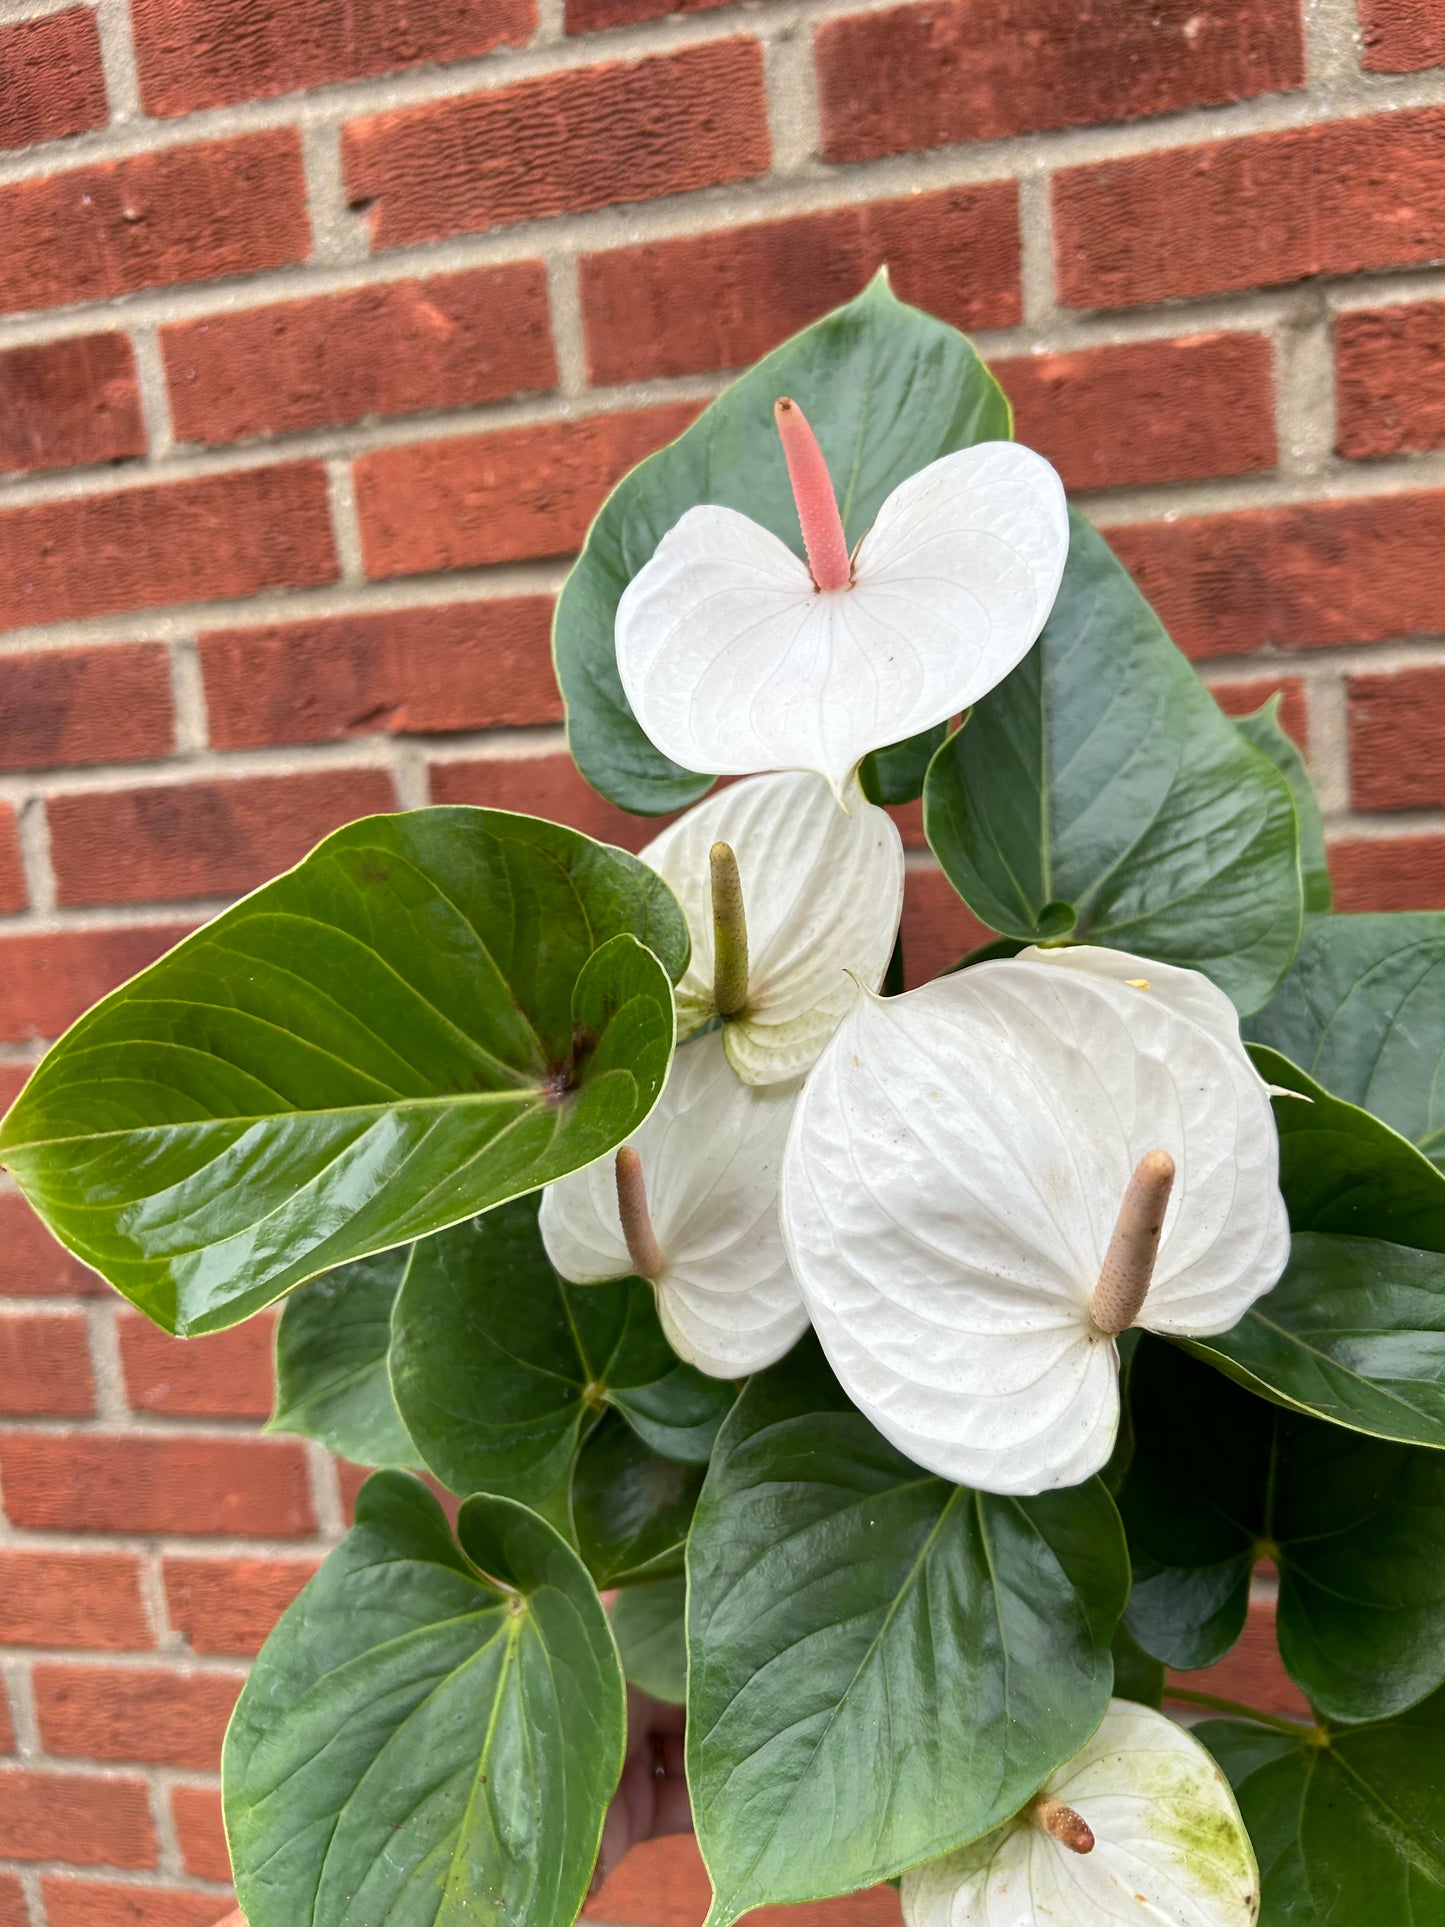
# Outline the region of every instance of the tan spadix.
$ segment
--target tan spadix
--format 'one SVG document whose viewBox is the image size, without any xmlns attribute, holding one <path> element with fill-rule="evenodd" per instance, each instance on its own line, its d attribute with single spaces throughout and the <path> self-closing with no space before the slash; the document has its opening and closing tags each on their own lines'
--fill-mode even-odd
<svg viewBox="0 0 1445 1927">
<path fill-rule="evenodd" d="M 1030 1815 L 1033 1823 L 1074 1853 L 1085 1854 L 1093 1851 L 1096 1843 L 1092 1829 L 1075 1809 L 1052 1797 L 1041 1795 L 1031 1804 Z"/>
<path fill-rule="evenodd" d="M 1175 1161 L 1166 1151 L 1153 1150 L 1140 1159 L 1131 1177 L 1090 1302 L 1090 1316 L 1098 1331 L 1115 1337 L 1133 1326 L 1143 1308 L 1152 1281 L 1166 1212 L 1175 1177 Z"/>
<path fill-rule="evenodd" d="M 619 1218 L 626 1247 L 635 1275 L 648 1280 L 655 1280 L 662 1270 L 663 1258 L 651 1223 L 642 1159 L 634 1147 L 626 1144 L 617 1151 L 615 1162 L 615 1175 Z"/>
<path fill-rule="evenodd" d="M 727 841 L 715 841 L 709 853 L 711 899 L 714 942 L 714 999 L 717 1013 L 726 1020 L 742 1015 L 748 1004 L 749 970 L 748 936 L 742 883 L 736 855 Z"/>
</svg>

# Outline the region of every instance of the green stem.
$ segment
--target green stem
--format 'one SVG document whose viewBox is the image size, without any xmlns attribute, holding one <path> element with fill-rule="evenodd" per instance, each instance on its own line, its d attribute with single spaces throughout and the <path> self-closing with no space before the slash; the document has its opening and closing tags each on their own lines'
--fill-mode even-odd
<svg viewBox="0 0 1445 1927">
<path fill-rule="evenodd" d="M 1311 1730 L 1307 1722 L 1272 1715 L 1239 1702 L 1212 1694 L 1166 1685 L 1164 1695 L 1166 1699 L 1193 1704 L 1225 1714 L 1246 1719 L 1294 1737 L 1302 1737 Z"/>
</svg>

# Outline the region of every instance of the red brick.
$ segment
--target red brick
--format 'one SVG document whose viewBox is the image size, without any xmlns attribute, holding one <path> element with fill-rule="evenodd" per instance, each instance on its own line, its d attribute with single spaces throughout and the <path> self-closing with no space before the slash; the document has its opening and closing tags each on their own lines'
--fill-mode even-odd
<svg viewBox="0 0 1445 1927">
<path fill-rule="evenodd" d="M 0 1875 L 0 1927 L 28 1927 L 31 1919 L 25 1895 L 18 1876 L 6 1873 Z"/>
<path fill-rule="evenodd" d="M 142 1563 L 131 1553 L 100 1551 L 77 1553 L 7 1548 L 0 1551 L 0 1645 L 111 1650 L 146 1650 L 155 1646 L 142 1593 Z"/>
<path fill-rule="evenodd" d="M 1382 811 L 1435 808 L 1445 804 L 1445 739 L 1440 720 L 1445 710 L 1445 667 L 1428 666 L 1387 673 L 1353 675 L 1346 680 L 1351 798 L 1355 810 Z"/>
<path fill-rule="evenodd" d="M 1337 449 L 1351 458 L 1372 458 L 1445 445 L 1445 302 L 1424 302 L 1380 309 L 1349 312 L 1336 318 L 1334 333 L 1337 391 Z"/>
<path fill-rule="evenodd" d="M 727 4 L 729 0 L 565 0 L 565 25 L 567 33 L 574 35 L 676 14 L 690 14 Z"/>
<path fill-rule="evenodd" d="M 1153 604 L 1179 647 L 1195 658 L 1249 653 L 1267 644 L 1299 649 L 1365 643 L 1440 631 L 1439 562 L 1445 551 L 1445 490 L 1332 501 L 1184 518 L 1171 522 L 1109 527 L 1107 538 Z"/>
<path fill-rule="evenodd" d="M 147 443 L 130 340 L 120 334 L 97 334 L 0 352 L 0 472 L 23 472 L 111 462 L 145 454 Z"/>
<path fill-rule="evenodd" d="M 616 1923 L 618 1927 L 701 1927 L 712 1893 L 693 1836 L 677 1835 L 645 1842 L 635 1847 L 587 1906 L 589 1917 Z M 897 1892 L 887 1886 L 831 1901 L 784 1907 L 765 1907 L 747 1915 L 748 1927 L 899 1927 L 901 1916 Z"/>
<path fill-rule="evenodd" d="M 916 4 L 824 22 L 814 33 L 823 159 L 840 162 L 1082 124 L 1123 121 L 1298 87 L 1304 84 L 1303 32 L 1298 0 L 1160 0 L 1146 8 L 1131 0 L 930 0 Z"/>
<path fill-rule="evenodd" d="M 79 6 L 0 28 L 0 148 L 12 149 L 68 136 L 106 125 L 109 113 L 96 16 L 90 6 Z"/>
<path fill-rule="evenodd" d="M 911 988 L 932 980 L 974 949 L 993 941 L 995 933 L 982 924 L 967 907 L 942 872 L 932 868 L 908 871 L 901 928 L 906 985 Z"/>
<path fill-rule="evenodd" d="M 431 409 L 470 406 L 555 387 L 557 379 L 545 269 L 540 262 L 530 261 L 421 280 L 396 282 L 195 321 L 162 329 L 161 338 L 176 435 L 183 441 L 213 444 Z"/>
<path fill-rule="evenodd" d="M 251 1657 L 258 1652 L 273 1626 L 315 1572 L 317 1561 L 298 1558 L 237 1558 L 165 1556 L 162 1567 L 170 1621 L 197 1654 Z"/>
<path fill-rule="evenodd" d="M 184 1673 L 171 1668 L 39 1663 L 32 1668 L 32 1686 L 42 1745 L 54 1757 L 155 1764 L 217 1772 L 225 1729 L 245 1676 L 240 1673 Z"/>
<path fill-rule="evenodd" d="M 1060 300 L 1079 308 L 1107 308 L 1343 274 L 1402 267 L 1445 258 L 1445 110 L 1429 109 L 1326 123 L 1158 152 L 1062 171 L 1054 180 L 1055 253 Z"/>
<path fill-rule="evenodd" d="M 1445 908 L 1445 834 L 1421 834 L 1389 837 L 1345 837 L 1330 839 L 1329 860 L 1334 887 L 1334 908 L 1338 911 L 1416 910 Z"/>
<path fill-rule="evenodd" d="M 224 1332 L 188 1339 L 172 1338 L 140 1313 L 124 1308 L 118 1318 L 119 1346 L 128 1402 L 133 1410 L 165 1416 L 267 1418 L 273 1407 L 274 1315 L 262 1314 Z"/>
<path fill-rule="evenodd" d="M 0 912 L 13 912 L 24 908 L 28 902 L 28 890 L 19 840 L 18 820 L 14 806 L 8 803 L 0 803 Z"/>
<path fill-rule="evenodd" d="M 1445 0 L 1359 0 L 1359 14 L 1362 33 L 1362 65 L 1369 71 L 1395 73 L 1416 71 L 1445 64 Z"/>
<path fill-rule="evenodd" d="M 636 851 L 653 838 L 670 818 L 634 816 L 606 801 L 585 782 L 566 753 L 521 757 L 480 757 L 430 765 L 430 790 L 434 803 L 467 804 L 537 815 L 572 826 L 599 840 Z"/>
<path fill-rule="evenodd" d="M 212 1438 L 10 1432 L 0 1435 L 0 1463 L 7 1515 L 13 1525 L 43 1530 L 295 1537 L 315 1530 L 304 1449 L 299 1441 L 242 1437 Z"/>
<path fill-rule="evenodd" d="M 216 1927 L 219 1909 L 229 1904 L 224 1897 L 180 1889 L 78 1880 L 67 1877 L 44 1876 L 41 1883 L 49 1927 Z M 0 1927 L 6 1926 L 0 1912 Z"/>
<path fill-rule="evenodd" d="M 617 481 L 640 460 L 680 434 L 700 412 L 701 403 L 675 403 L 627 413 L 597 416 L 380 450 L 356 462 L 356 483 L 367 574 L 375 579 L 567 554 L 579 547 L 598 508 Z"/>
<path fill-rule="evenodd" d="M 771 158 L 760 44 L 739 36 L 633 62 L 616 62 L 529 79 L 482 94 L 405 108 L 354 121 L 343 132 L 343 164 L 350 201 L 369 208 L 373 246 L 387 248 L 757 177 L 767 171 Z"/>
<path fill-rule="evenodd" d="M 1169 1685 L 1229 1698 L 1268 1713 L 1303 1719 L 1311 1718 L 1308 1702 L 1286 1673 L 1275 1637 L 1275 1603 L 1268 1599 L 1252 1599 L 1244 1632 L 1233 1650 L 1214 1667 L 1187 1672 L 1170 1672 L 1168 1678 Z"/>
<path fill-rule="evenodd" d="M 99 1276 L 71 1256 L 53 1238 L 22 1196 L 14 1192 L 0 1193 L 0 1296 L 25 1298 L 101 1294 L 109 1289 Z"/>
<path fill-rule="evenodd" d="M 198 1878 L 227 1882 L 232 1876 L 223 1822 L 220 1793 L 209 1789 L 179 1786 L 172 1790 L 172 1806 L 183 1864 L 187 1872 Z"/>
<path fill-rule="evenodd" d="M 0 769 L 35 769 L 162 758 L 174 747 L 174 716 L 168 655 L 164 647 L 142 644 L 0 656 Z"/>
<path fill-rule="evenodd" d="M 3 1681 L 0 1679 L 0 1755 L 13 1755 L 15 1751 L 15 1734 L 8 1694 Z M 3 1890 L 0 1890 L 0 1922 L 3 1922 Z"/>
<path fill-rule="evenodd" d="M 391 776 L 376 769 L 326 770 L 294 774 L 61 795 L 47 805 L 59 903 L 66 906 L 233 895 L 250 889 L 295 863 L 327 833 L 355 818 L 396 808 Z"/>
<path fill-rule="evenodd" d="M 169 950 L 195 927 L 192 923 L 169 922 L 144 926 L 0 936 L 0 1042 L 21 1043 L 57 1037 L 98 1000 Z M 13 1255 L 14 1236 L 8 1227 L 1 1248 Z"/>
<path fill-rule="evenodd" d="M 1142 342 L 1069 353 L 1031 355 L 994 364 L 994 372 L 1014 405 L 1016 438 L 1046 455 L 1059 470 L 1067 487 L 1078 490 L 1203 479 L 1270 469 L 1276 460 L 1273 348 L 1266 336 L 1219 333 L 1175 340 Z"/>
<path fill-rule="evenodd" d="M 1301 678 L 1264 676 L 1209 682 L 1210 691 L 1225 713 L 1235 718 L 1256 713 L 1275 693 L 1283 696 L 1279 716 L 1281 724 L 1304 753 L 1309 754 L 1309 720 L 1307 686 Z"/>
<path fill-rule="evenodd" d="M 26 1064 L 0 1063 L 0 1118 L 13 1105 L 27 1081 L 32 1067 Z M 0 1283 L 0 1292 L 5 1288 Z"/>
<path fill-rule="evenodd" d="M 535 0 L 411 0 L 403 7 L 386 0 L 286 0 L 247 5 L 241 25 L 232 0 L 133 0 L 132 10 L 143 105 L 150 114 L 172 116 L 420 66 L 479 57 L 499 46 L 525 43 L 536 26 Z"/>
<path fill-rule="evenodd" d="M 80 1865 L 106 1865 L 122 1868 L 147 1868 L 157 1865 L 157 1846 L 145 1781 L 132 1777 L 99 1777 L 78 1773 L 57 1773 L 0 1766 L 0 1856 L 21 1861 L 60 1861 Z"/>
<path fill-rule="evenodd" d="M 84 1416 L 95 1410 L 94 1386 L 84 1314 L 77 1312 L 44 1312 L 24 1310 L 0 1317 L 0 1411 L 9 1416 Z"/>
<path fill-rule="evenodd" d="M 214 631 L 200 638 L 211 742 L 226 749 L 333 740 L 361 734 L 428 734 L 556 722 L 563 714 L 550 654 L 551 598 L 528 596 L 346 616 L 246 630 Z"/>
<path fill-rule="evenodd" d="M 17 181 L 0 188 L 0 230 L 8 239 L 0 261 L 0 313 L 106 299 L 147 288 L 259 272 L 305 261 L 311 246 L 299 137 L 295 129 L 275 129 L 228 139 L 171 148 Z"/>
<path fill-rule="evenodd" d="M 898 296 L 962 328 L 1005 327 L 1021 319 L 1017 184 L 998 182 L 669 239 L 584 256 L 579 268 L 590 377 L 596 385 L 744 366 L 836 306 L 852 298 L 885 262 Z"/>
</svg>

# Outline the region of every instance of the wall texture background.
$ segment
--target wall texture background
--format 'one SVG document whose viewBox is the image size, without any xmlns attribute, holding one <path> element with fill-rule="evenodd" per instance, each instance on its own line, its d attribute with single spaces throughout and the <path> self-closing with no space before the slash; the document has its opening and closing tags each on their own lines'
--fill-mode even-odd
<svg viewBox="0 0 1445 1927">
<path fill-rule="evenodd" d="M 14 1094 L 45 1040 L 188 928 L 356 813 L 458 799 L 551 813 L 635 847 L 647 833 L 584 789 L 564 755 L 546 642 L 551 598 L 602 494 L 628 465 L 678 431 L 732 369 L 851 294 L 886 259 L 900 294 L 975 332 L 1017 403 L 1019 434 L 1053 457 L 1231 711 L 1280 689 L 1325 801 L 1341 908 L 1445 906 L 1445 191 L 1445 0 L 1264 0 L 742 0 L 139 0 L 0 0 L 0 1103 Z M 246 1659 L 341 1526 L 356 1477 L 296 1440 L 256 1436 L 269 1405 L 268 1321 L 185 1346 L 163 1338 L 51 1245 L 12 1189 L 0 1193 L 0 1927 L 208 1927 L 227 1906 L 215 1762 Z M 597 1919 L 689 1927 L 703 1912 L 689 1851 L 673 1842 L 640 1853 L 592 1910 Z M 971 941 L 971 919 L 916 849 L 905 929 L 916 974 L 952 960 Z M 888 1894 L 786 1916 L 799 1927 L 896 1920 Z"/>
</svg>

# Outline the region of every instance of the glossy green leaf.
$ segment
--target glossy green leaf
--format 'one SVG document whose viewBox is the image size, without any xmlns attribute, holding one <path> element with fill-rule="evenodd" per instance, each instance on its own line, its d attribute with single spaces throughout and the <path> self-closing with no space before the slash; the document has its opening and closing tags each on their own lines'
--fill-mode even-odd
<svg viewBox="0 0 1445 1927">
<path fill-rule="evenodd" d="M 1268 756 L 1288 781 L 1296 808 L 1303 889 L 1303 903 L 1306 913 L 1328 912 L 1332 904 L 1332 888 L 1327 855 L 1323 818 L 1305 758 L 1279 720 L 1283 696 L 1277 692 L 1256 713 L 1235 719 L 1235 727 L 1257 749 Z"/>
<path fill-rule="evenodd" d="M 554 626 L 554 652 L 574 759 L 591 785 L 620 806 L 646 814 L 678 809 L 700 798 L 713 777 L 686 771 L 657 751 L 636 724 L 618 678 L 613 641 L 616 608 L 625 587 L 688 508 L 704 503 L 736 508 L 803 554 L 795 508 L 773 416 L 774 400 L 789 395 L 800 404 L 818 438 L 832 473 L 850 548 L 862 537 L 896 484 L 946 453 L 1011 434 L 1009 404 L 965 337 L 944 323 L 897 301 L 882 274 L 853 301 L 793 338 L 727 388 L 680 438 L 638 466 L 609 496 L 561 593 Z"/>
<path fill-rule="evenodd" d="M 706 1378 L 677 1359 L 660 1330 L 651 1287 L 636 1279 L 578 1288 L 562 1282 L 547 1260 L 538 1228 L 538 1198 L 515 1200 L 418 1246 L 409 1266 L 394 1316 L 390 1374 L 400 1412 L 427 1466 L 453 1492 L 499 1492 L 548 1512 L 562 1501 L 579 1441 L 602 1410 L 615 1406 L 651 1448 L 684 1462 L 705 1463 L 721 1420 L 737 1394 L 733 1384 Z"/>
<path fill-rule="evenodd" d="M 1445 1453 L 1369 1438 L 1260 1401 L 1174 1347 L 1147 1339 L 1136 1362 L 1131 1388 L 1137 1453 L 1120 1497 L 1135 1574 L 1125 1624 L 1146 1651 L 1173 1667 L 1198 1668 L 1218 1661 L 1244 1630 L 1252 1568 L 1258 1558 L 1272 1558 L 1279 1569 L 1278 1635 L 1285 1666 L 1315 1707 L 1334 1719 L 1356 1721 L 1389 1715 L 1420 1700 L 1445 1681 Z"/>
<path fill-rule="evenodd" d="M 1263 1005 L 1284 973 L 1298 943 L 1302 906 L 1295 808 L 1286 777 L 1225 718 L 1098 532 L 1074 512 L 1069 559 L 1057 601 L 1038 644 L 1011 675 L 980 702 L 932 761 L 924 791 L 925 833 L 946 872 L 973 912 L 994 930 L 1028 942 L 1067 938 L 1120 948 L 1204 971 L 1246 1011 Z"/>
<path fill-rule="evenodd" d="M 387 1371 L 392 1312 L 411 1248 L 404 1247 L 341 1267 L 292 1293 L 283 1307 L 276 1338 L 276 1405 L 268 1430 L 311 1436 L 345 1459 L 364 1465 L 419 1465 L 421 1461 L 397 1410 Z"/>
<path fill-rule="evenodd" d="M 224 1328 L 320 1273 L 440 1229 L 585 1164 L 625 1139 L 650 1110 L 668 1073 L 674 1033 L 671 986 L 689 954 L 685 924 L 668 888 L 640 861 L 560 826 L 502 812 L 441 808 L 359 821 L 332 835 L 296 868 L 235 906 L 88 1013 L 42 1061 L 0 1129 L 0 1156 L 57 1237 L 166 1329 L 188 1334 Z"/>
<path fill-rule="evenodd" d="M 1270 1004 L 1250 1021 L 1246 1034 L 1292 1059 L 1332 1093 L 1377 1115 L 1437 1161 L 1445 1161 L 1445 912 L 1344 915 L 1307 919 L 1296 961 Z"/>
<path fill-rule="evenodd" d="M 1165 1682 L 1166 1669 L 1163 1664 L 1144 1651 L 1122 1622 L 1116 1630 L 1113 1643 L 1114 1677 L 1114 1697 L 1129 1699 L 1156 1708 L 1161 1706 Z"/>
<path fill-rule="evenodd" d="M 717 1893 L 711 1920 L 719 1927 L 759 1904 L 803 1901 L 858 1889 L 967 1842 L 1013 1814 L 1095 1730 L 1109 1698 L 1113 1670 L 1110 1645 L 1129 1581 L 1117 1515 L 1100 1481 L 1022 1501 L 981 1495 L 929 1476 L 900 1456 L 849 1404 L 809 1340 L 778 1367 L 751 1380 L 722 1430 L 688 1545 L 688 1772 L 700 1845 Z"/>
<path fill-rule="evenodd" d="M 900 805 L 917 799 L 921 794 L 929 763 L 946 738 L 948 725 L 941 724 L 901 743 L 869 753 L 860 767 L 859 779 L 866 798 L 877 805 Z"/>
<path fill-rule="evenodd" d="M 1292 1738 L 1234 1722 L 1207 1722 L 1194 1729 L 1231 1779 L 1264 1876 L 1260 1927 L 1445 1927 L 1445 1696 L 1439 1695 L 1393 1720 Z"/>
<path fill-rule="evenodd" d="M 362 1488 L 355 1526 L 276 1627 L 249 1677 L 228 1733 L 224 1762 L 226 1816 L 240 1902 L 252 1927 L 570 1927 L 587 1892 L 608 1803 L 622 1768 L 625 1724 L 624 1681 L 601 1601 L 575 1555 L 542 1520 L 505 1498 L 472 1498 L 462 1507 L 456 1544 L 431 1494 L 404 1474 L 382 1472 Z"/>
<path fill-rule="evenodd" d="M 599 1587 L 623 1586 L 679 1575 L 683 1569 L 685 1543 L 703 1481 L 703 1469 L 664 1458 L 650 1449 L 616 1413 L 605 1415 L 581 1446 L 571 1482 L 572 1521 L 578 1550 Z"/>
<path fill-rule="evenodd" d="M 610 1616 L 627 1680 L 660 1701 L 681 1705 L 686 1699 L 687 1662 L 685 1624 L 686 1583 L 682 1575 L 629 1587 L 619 1594 Z"/>
</svg>

